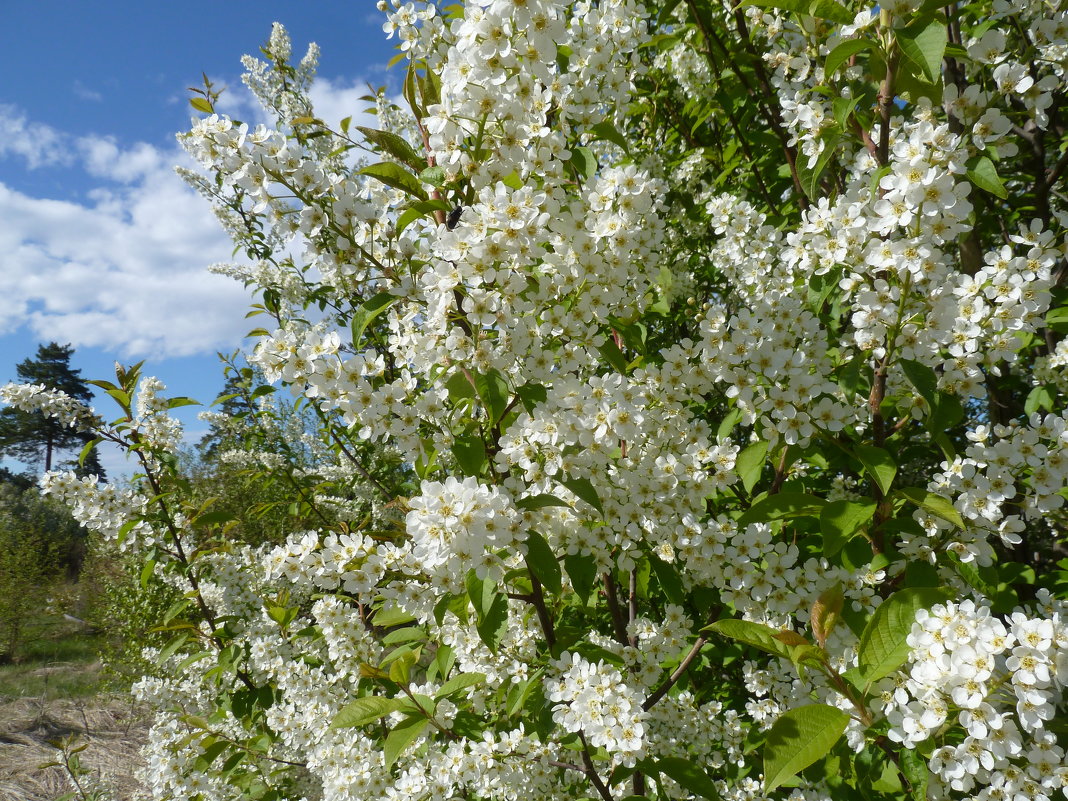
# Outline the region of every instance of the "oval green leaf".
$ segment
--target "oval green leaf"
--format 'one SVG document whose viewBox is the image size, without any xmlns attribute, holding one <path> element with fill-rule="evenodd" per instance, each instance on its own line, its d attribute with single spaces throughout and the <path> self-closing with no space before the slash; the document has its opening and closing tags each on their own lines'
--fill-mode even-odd
<svg viewBox="0 0 1068 801">
<path fill-rule="evenodd" d="M 756 503 L 738 519 L 738 525 L 743 526 L 756 522 L 761 522 L 805 516 L 819 516 L 826 504 L 826 500 L 804 493 L 784 492 L 764 498 Z"/>
<path fill-rule="evenodd" d="M 435 699 L 440 699 L 460 690 L 485 682 L 487 676 L 484 673 L 474 672 L 470 673 L 461 673 L 447 680 L 435 694 Z"/>
<path fill-rule="evenodd" d="M 404 705 L 404 700 L 379 696 L 369 696 L 352 701 L 337 714 L 331 723 L 331 728 L 344 728 L 360 726 L 373 722 L 392 713 Z"/>
<path fill-rule="evenodd" d="M 874 48 L 875 42 L 865 39 L 847 39 L 836 46 L 827 57 L 824 66 L 824 81 L 829 80 L 842 64 L 861 51 Z"/>
<path fill-rule="evenodd" d="M 859 667 L 865 681 L 869 684 L 893 673 L 907 660 L 910 649 L 906 641 L 916 617 L 917 611 L 945 601 L 953 596 L 947 589 L 932 587 L 919 587 L 900 590 L 889 597 L 877 608 L 863 631 L 858 651 Z"/>
<path fill-rule="evenodd" d="M 884 494 L 888 493 L 897 471 L 897 466 L 890 454 L 883 448 L 865 445 L 856 445 L 855 452 L 867 473 Z"/>
<path fill-rule="evenodd" d="M 823 550 L 825 556 L 830 557 L 838 553 L 846 543 L 862 529 L 872 518 L 878 505 L 872 500 L 866 499 L 861 501 L 837 500 L 828 503 L 820 513 L 820 526 L 823 537 Z"/>
<path fill-rule="evenodd" d="M 764 790 L 769 792 L 778 787 L 802 770 L 825 756 L 842 735 L 850 718 L 846 712 L 831 706 L 820 704 L 812 704 L 790 710 L 780 716 L 769 732 L 764 747 Z"/>
<path fill-rule="evenodd" d="M 385 760 L 385 765 L 388 770 L 409 745 L 425 730 L 430 721 L 425 717 L 412 716 L 405 719 L 391 730 L 384 743 L 383 748 Z"/>
<path fill-rule="evenodd" d="M 377 164 L 370 165 L 360 170 L 359 174 L 368 175 L 391 187 L 398 189 L 422 200 L 427 200 L 427 195 L 418 179 L 402 166 L 391 162 L 382 162 Z"/>
<path fill-rule="evenodd" d="M 751 493 L 759 479 L 763 468 L 768 449 L 770 443 L 763 441 L 759 441 L 749 445 L 740 452 L 736 460 L 735 470 L 738 474 L 747 493 Z"/>
</svg>

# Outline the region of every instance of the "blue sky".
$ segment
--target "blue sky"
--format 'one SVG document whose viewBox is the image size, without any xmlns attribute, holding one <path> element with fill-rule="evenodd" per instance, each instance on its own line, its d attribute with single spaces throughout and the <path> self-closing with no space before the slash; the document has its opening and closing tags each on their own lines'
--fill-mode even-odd
<svg viewBox="0 0 1068 801">
<path fill-rule="evenodd" d="M 332 122 L 361 111 L 367 85 L 395 87 L 402 76 L 385 68 L 395 51 L 380 29 L 384 18 L 371 0 L 340 2 L 209 2 L 194 0 L 181 3 L 5 0 L 0 37 L 0 71 L 5 77 L 0 93 L 0 382 L 15 378 L 15 364 L 34 353 L 38 343 L 53 340 L 75 346 L 74 364 L 86 378 L 112 378 L 114 362 L 146 361 L 144 373 L 161 377 L 171 393 L 209 402 L 220 392 L 223 380 L 216 352 L 240 348 L 244 332 L 258 323 L 243 318 L 250 299 L 240 285 L 206 271 L 211 263 L 230 261 L 232 249 L 206 205 L 173 174 L 173 165 L 184 160 L 174 135 L 190 125 L 189 87 L 200 85 L 202 72 L 227 89 L 219 106 L 244 119 L 257 122 L 257 110 L 240 81 L 242 54 L 257 54 L 276 20 L 290 30 L 295 60 L 313 40 L 321 47 L 319 81 L 312 95 L 319 115 Z M 203 428 L 192 410 L 183 416 L 193 441 Z M 126 472 L 116 454 L 105 454 L 105 465 L 113 475 Z M 108 415 L 107 399 L 99 399 L 96 408 Z"/>
</svg>

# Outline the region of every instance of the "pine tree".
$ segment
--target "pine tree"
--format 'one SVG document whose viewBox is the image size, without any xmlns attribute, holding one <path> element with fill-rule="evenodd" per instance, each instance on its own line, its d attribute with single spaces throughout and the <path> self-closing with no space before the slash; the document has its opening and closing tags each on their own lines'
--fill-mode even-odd
<svg viewBox="0 0 1068 801">
<path fill-rule="evenodd" d="M 0 411 L 0 457 L 9 457 L 28 464 L 39 464 L 43 461 L 45 471 L 51 470 L 58 454 L 76 448 L 80 450 L 90 439 L 88 435 L 70 428 L 38 412 L 26 412 L 9 407 Z M 39 346 L 35 359 L 26 359 L 15 367 L 19 380 L 25 383 L 42 384 L 51 389 L 59 390 L 80 401 L 89 403 L 93 396 L 86 381 L 80 377 L 80 370 L 71 367 L 70 360 L 74 350 L 69 344 L 62 346 L 53 342 Z M 94 451 L 87 458 L 84 466 L 77 468 L 79 473 L 95 473 L 103 478 L 103 470 Z"/>
</svg>

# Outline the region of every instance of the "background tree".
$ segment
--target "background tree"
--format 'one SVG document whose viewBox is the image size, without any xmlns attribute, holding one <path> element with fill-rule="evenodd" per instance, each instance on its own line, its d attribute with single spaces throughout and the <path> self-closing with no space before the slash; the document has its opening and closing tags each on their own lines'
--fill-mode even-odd
<svg viewBox="0 0 1068 801">
<path fill-rule="evenodd" d="M 0 410 L 0 457 L 10 457 L 25 463 L 35 464 L 42 462 L 45 471 L 51 470 L 57 453 L 83 447 L 89 439 L 87 435 L 39 412 L 29 412 L 10 407 Z M 39 346 L 34 360 L 27 358 L 16 366 L 17 378 L 27 383 L 43 385 L 48 388 L 62 391 L 76 400 L 89 404 L 93 396 L 86 381 L 80 376 L 80 370 L 71 367 L 70 359 L 74 351 L 73 346 L 51 343 Z M 103 478 L 104 471 L 94 450 L 89 454 L 84 463 L 74 469 L 81 474 L 95 474 Z"/>
</svg>

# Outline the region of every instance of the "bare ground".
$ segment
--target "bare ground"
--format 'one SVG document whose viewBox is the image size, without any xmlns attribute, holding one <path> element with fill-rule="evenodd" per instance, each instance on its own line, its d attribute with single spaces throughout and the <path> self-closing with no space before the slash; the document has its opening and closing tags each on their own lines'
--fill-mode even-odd
<svg viewBox="0 0 1068 801">
<path fill-rule="evenodd" d="M 139 787 L 133 774 L 140 763 L 139 748 L 146 738 L 148 719 L 125 695 L 98 695 L 80 699 L 13 698 L 0 696 L 0 801 L 51 801 L 74 789 L 66 771 L 60 767 L 42 767 L 48 763 L 61 761 L 61 752 L 52 744 L 73 735 L 75 745 L 87 745 L 77 756 L 88 773 L 88 786 L 109 788 L 113 801 L 132 801 Z"/>
</svg>

